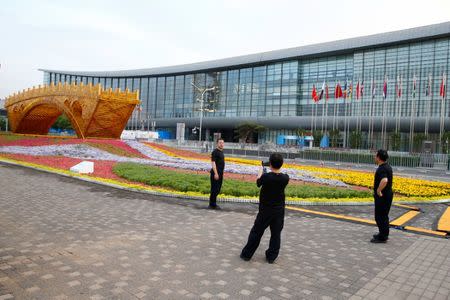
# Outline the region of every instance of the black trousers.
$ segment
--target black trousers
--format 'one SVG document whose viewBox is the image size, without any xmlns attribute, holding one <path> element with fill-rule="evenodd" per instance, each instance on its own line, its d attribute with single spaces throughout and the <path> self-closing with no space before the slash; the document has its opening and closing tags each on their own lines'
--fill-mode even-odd
<svg viewBox="0 0 450 300">
<path fill-rule="evenodd" d="M 379 230 L 379 238 L 384 240 L 388 238 L 389 234 L 389 213 L 391 206 L 393 198 L 393 194 L 386 194 L 381 197 L 377 196 L 379 195 L 374 195 L 375 203 L 375 220 Z"/>
<path fill-rule="evenodd" d="M 281 239 L 281 232 L 283 228 L 284 224 L 284 208 L 275 210 L 259 211 L 253 226 L 251 230 L 248 238 L 248 242 L 242 250 L 241 255 L 247 258 L 251 258 L 257 249 L 260 243 L 260 241 L 266 229 L 270 226 L 271 235 L 270 239 L 269 246 L 265 253 L 267 260 L 275 260 L 279 254 Z"/>
<path fill-rule="evenodd" d="M 214 173 L 212 170 L 210 173 L 210 178 L 211 186 L 209 204 L 211 206 L 216 206 L 217 197 L 220 192 L 222 186 L 223 178 L 223 174 L 220 174 L 219 172 L 219 179 L 217 180 L 214 179 Z"/>
</svg>

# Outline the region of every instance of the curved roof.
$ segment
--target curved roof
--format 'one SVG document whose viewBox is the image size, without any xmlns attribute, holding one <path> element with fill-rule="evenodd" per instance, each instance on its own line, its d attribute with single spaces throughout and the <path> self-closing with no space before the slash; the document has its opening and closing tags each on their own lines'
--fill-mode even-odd
<svg viewBox="0 0 450 300">
<path fill-rule="evenodd" d="M 323 43 L 272 51 L 221 59 L 202 62 L 172 66 L 142 69 L 115 71 L 75 71 L 61 70 L 39 69 L 40 71 L 70 75 L 98 77 L 133 77 L 191 73 L 202 71 L 229 68 L 232 66 L 243 66 L 253 64 L 260 64 L 269 62 L 278 61 L 301 57 L 315 56 L 319 56 L 327 54 L 337 54 L 349 52 L 353 50 L 362 49 L 377 46 L 383 46 L 405 42 L 410 42 L 439 37 L 450 36 L 450 22 L 446 22 L 437 24 L 390 32 Z"/>
</svg>

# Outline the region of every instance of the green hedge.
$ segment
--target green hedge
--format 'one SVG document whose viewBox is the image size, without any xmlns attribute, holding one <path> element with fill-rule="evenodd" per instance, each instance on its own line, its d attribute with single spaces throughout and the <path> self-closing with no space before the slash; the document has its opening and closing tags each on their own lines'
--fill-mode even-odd
<svg viewBox="0 0 450 300">
<path fill-rule="evenodd" d="M 131 181 L 139 182 L 153 186 L 158 186 L 184 192 L 190 191 L 197 192 L 204 194 L 209 194 L 210 190 L 210 181 L 209 174 L 188 174 L 146 165 L 142 165 L 134 163 L 118 163 L 113 167 L 113 172 L 119 176 Z M 296 185 L 290 184 L 285 191 L 287 196 L 302 198 L 328 198 L 332 199 L 339 198 L 350 198 L 371 197 L 370 192 L 341 188 L 336 188 L 324 186 L 304 185 Z M 223 182 L 221 193 L 227 195 L 239 197 L 242 196 L 258 196 L 259 192 L 259 188 L 257 188 L 255 183 L 231 179 L 228 179 Z"/>
</svg>

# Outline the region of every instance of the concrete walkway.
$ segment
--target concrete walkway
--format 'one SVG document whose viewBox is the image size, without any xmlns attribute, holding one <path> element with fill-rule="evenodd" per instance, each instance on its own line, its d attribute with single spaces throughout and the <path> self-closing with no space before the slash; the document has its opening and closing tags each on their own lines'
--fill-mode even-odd
<svg viewBox="0 0 450 300">
<path fill-rule="evenodd" d="M 318 217 L 297 212 L 287 212 L 280 256 L 273 266 L 265 263 L 264 252 L 268 244 L 268 231 L 251 262 L 243 262 L 238 256 L 255 218 L 257 205 L 225 203 L 221 211 L 204 210 L 205 202 L 172 199 L 119 190 L 25 168 L 0 164 L 0 185 L 2 189 L 0 199 L 0 299 L 210 299 L 448 299 L 450 295 L 450 240 L 393 230 L 388 244 L 369 244 L 374 227 Z"/>
</svg>

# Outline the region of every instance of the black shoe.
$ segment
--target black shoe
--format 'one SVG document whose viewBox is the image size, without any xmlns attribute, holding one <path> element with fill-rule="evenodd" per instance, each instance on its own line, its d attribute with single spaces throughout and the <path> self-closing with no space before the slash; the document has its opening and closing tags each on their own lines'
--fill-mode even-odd
<svg viewBox="0 0 450 300">
<path fill-rule="evenodd" d="M 387 241 L 387 239 L 372 238 L 370 241 L 372 243 L 386 243 Z"/>
<path fill-rule="evenodd" d="M 387 240 L 390 239 L 388 237 L 384 238 L 382 238 L 380 239 L 380 238 L 379 234 L 374 234 L 373 237 L 374 239 Z"/>
<path fill-rule="evenodd" d="M 252 258 L 246 257 L 242 254 L 241 253 L 240 258 L 245 261 L 248 261 Z"/>
<path fill-rule="evenodd" d="M 273 264 L 275 260 L 266 258 L 267 263 L 272 264 Z"/>
</svg>

